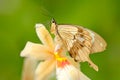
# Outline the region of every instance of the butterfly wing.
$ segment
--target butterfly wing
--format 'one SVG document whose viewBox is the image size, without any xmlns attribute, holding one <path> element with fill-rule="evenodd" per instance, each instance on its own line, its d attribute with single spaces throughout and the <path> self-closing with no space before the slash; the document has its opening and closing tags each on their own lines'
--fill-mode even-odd
<svg viewBox="0 0 120 80">
<path fill-rule="evenodd" d="M 92 45 L 91 52 L 92 53 L 101 52 L 105 50 L 107 45 L 106 41 L 99 35 L 95 32 L 92 31 L 88 29 L 85 30 L 88 30 L 91 35 L 92 36 L 93 36 L 94 41 Z"/>
<path fill-rule="evenodd" d="M 85 28 L 79 26 L 78 28 L 78 26 L 66 25 L 58 25 L 58 35 L 60 39 L 61 39 L 63 43 L 66 47 L 71 57 L 72 57 L 76 60 L 74 61 L 83 62 L 87 61 L 96 71 L 98 71 L 98 67 L 90 60 L 89 55 L 91 53 L 103 51 L 105 49 L 106 45 L 105 41 L 100 36 L 94 32 Z"/>
</svg>

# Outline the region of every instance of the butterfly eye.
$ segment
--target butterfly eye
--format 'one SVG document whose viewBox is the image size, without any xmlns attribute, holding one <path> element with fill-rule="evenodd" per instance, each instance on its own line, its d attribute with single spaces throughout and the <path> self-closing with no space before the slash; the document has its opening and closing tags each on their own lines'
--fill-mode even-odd
<svg viewBox="0 0 120 80">
<path fill-rule="evenodd" d="M 54 18 L 52 18 L 51 23 L 55 23 L 56 25 L 56 22 Z"/>
</svg>

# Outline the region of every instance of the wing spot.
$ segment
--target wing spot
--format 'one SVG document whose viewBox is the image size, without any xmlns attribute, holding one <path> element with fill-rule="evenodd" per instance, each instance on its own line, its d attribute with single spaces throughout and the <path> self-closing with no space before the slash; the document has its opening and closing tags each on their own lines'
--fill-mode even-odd
<svg viewBox="0 0 120 80">
<path fill-rule="evenodd" d="M 103 47 L 103 45 L 104 44 L 100 43 L 100 46 Z"/>
<path fill-rule="evenodd" d="M 81 43 L 82 42 L 86 40 L 82 37 L 78 37 L 78 39 Z"/>
</svg>

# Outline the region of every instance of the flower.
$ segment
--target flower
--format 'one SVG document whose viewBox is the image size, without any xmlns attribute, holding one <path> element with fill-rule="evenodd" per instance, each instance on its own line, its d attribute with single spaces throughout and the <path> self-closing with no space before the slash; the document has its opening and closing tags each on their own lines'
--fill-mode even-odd
<svg viewBox="0 0 120 80">
<path fill-rule="evenodd" d="M 55 45 L 53 40 L 49 33 L 46 29 L 43 24 L 37 24 L 36 27 L 36 31 L 39 38 L 41 40 L 43 44 L 34 43 L 30 42 L 27 42 L 27 43 L 24 49 L 22 50 L 21 55 L 23 57 L 25 57 L 40 61 L 42 62 L 38 63 L 37 67 L 35 71 L 35 80 L 48 80 L 49 76 L 56 70 L 57 80 L 91 80 L 83 74 L 80 70 L 79 67 L 79 63 L 77 63 L 71 58 L 62 54 L 63 51 L 62 48 L 59 47 L 59 44 Z"/>
<path fill-rule="evenodd" d="M 33 59 L 28 57 L 29 58 L 25 58 L 24 61 L 23 69 L 22 74 L 22 80 L 34 80 L 34 75 L 35 69 L 37 62 L 37 61 Z"/>
</svg>

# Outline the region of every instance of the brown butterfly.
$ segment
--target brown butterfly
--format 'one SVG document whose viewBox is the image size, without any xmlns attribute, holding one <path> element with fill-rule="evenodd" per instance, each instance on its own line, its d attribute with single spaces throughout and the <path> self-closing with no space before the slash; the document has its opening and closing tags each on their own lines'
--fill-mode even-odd
<svg viewBox="0 0 120 80">
<path fill-rule="evenodd" d="M 89 55 L 90 54 L 103 51 L 105 50 L 106 46 L 107 45 L 105 41 L 101 36 L 94 32 L 88 29 L 81 26 L 71 25 L 57 25 L 54 19 L 52 21 L 51 28 L 51 32 L 55 34 L 55 40 L 57 44 L 60 44 L 61 48 L 66 48 L 72 58 L 75 58 L 73 59 L 77 62 L 83 62 L 87 61 L 90 65 L 94 69 L 97 71 L 98 71 L 98 67 L 90 60 Z"/>
</svg>

